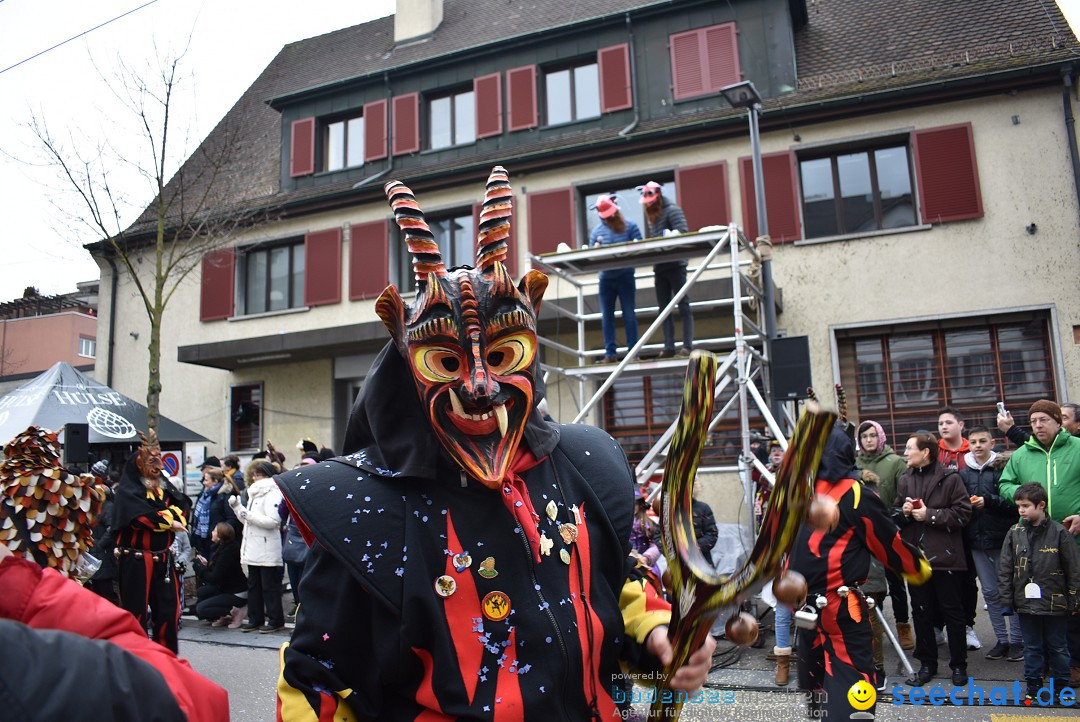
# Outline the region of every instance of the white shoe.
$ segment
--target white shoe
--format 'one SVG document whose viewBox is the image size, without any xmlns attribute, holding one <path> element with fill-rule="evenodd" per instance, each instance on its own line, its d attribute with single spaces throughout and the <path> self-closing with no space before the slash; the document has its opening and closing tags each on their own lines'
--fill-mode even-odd
<svg viewBox="0 0 1080 722">
<path fill-rule="evenodd" d="M 937 646 L 942 646 L 946 644 L 946 638 L 943 629 L 939 628 L 935 628 L 935 637 Z"/>
<path fill-rule="evenodd" d="M 966 635 L 967 649 L 970 651 L 981 649 L 982 645 L 977 636 L 972 626 L 968 626 L 966 629 Z"/>
</svg>

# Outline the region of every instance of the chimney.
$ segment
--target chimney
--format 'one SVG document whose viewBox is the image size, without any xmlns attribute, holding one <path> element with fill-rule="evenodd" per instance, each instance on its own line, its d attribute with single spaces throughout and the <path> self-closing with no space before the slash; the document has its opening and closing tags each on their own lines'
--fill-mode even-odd
<svg viewBox="0 0 1080 722">
<path fill-rule="evenodd" d="M 394 43 L 398 44 L 432 35 L 443 20 L 443 0 L 396 0 L 396 9 L 394 23 Z"/>
</svg>

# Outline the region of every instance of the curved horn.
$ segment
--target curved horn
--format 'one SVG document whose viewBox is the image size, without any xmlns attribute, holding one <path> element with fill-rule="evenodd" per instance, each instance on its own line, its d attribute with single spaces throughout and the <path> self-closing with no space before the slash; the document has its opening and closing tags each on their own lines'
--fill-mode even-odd
<svg viewBox="0 0 1080 722">
<path fill-rule="evenodd" d="M 502 166 L 495 166 L 492 170 L 487 183 L 483 207 L 481 212 L 476 250 L 476 266 L 484 272 L 490 271 L 496 262 L 504 263 L 508 252 L 507 240 L 509 236 L 510 218 L 512 211 L 512 192 L 507 172 Z"/>
<path fill-rule="evenodd" d="M 383 186 L 397 223 L 404 235 L 406 244 L 413 259 L 413 267 L 418 289 L 422 291 L 426 286 L 429 274 L 434 273 L 438 276 L 446 275 L 446 271 L 439 248 L 412 191 L 400 181 L 390 181 Z"/>
</svg>

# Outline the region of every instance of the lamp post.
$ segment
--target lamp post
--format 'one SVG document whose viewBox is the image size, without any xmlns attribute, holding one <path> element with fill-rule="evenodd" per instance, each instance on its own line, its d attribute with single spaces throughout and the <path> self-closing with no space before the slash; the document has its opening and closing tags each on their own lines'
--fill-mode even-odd
<svg viewBox="0 0 1080 722">
<path fill-rule="evenodd" d="M 758 235 L 768 237 L 769 233 L 763 178 L 759 126 L 758 122 L 762 98 L 751 81 L 744 81 L 723 88 L 719 91 L 732 107 L 743 107 L 748 109 L 754 182 L 754 189 L 757 217 Z M 763 250 L 759 249 L 762 261 L 762 281 L 765 310 L 765 339 L 766 355 L 771 365 L 774 361 L 772 342 L 776 337 L 776 320 L 771 265 L 771 245 Z M 773 390 L 772 369 L 768 373 L 769 385 L 767 396 L 772 414 L 778 425 L 782 416 L 782 407 Z"/>
</svg>

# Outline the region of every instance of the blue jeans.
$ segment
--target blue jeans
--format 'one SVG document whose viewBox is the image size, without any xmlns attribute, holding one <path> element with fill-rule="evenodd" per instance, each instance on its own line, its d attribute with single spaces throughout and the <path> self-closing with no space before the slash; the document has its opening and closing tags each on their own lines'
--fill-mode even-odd
<svg viewBox="0 0 1080 722">
<path fill-rule="evenodd" d="M 686 282 L 687 274 L 687 265 L 685 261 L 654 265 L 654 276 L 655 290 L 659 311 L 663 310 Z M 678 311 L 682 319 L 683 347 L 688 351 L 693 348 L 693 320 L 690 304 L 689 294 L 683 296 L 678 305 Z M 671 351 L 675 349 L 675 331 L 674 314 L 670 314 L 663 322 L 664 349 Z"/>
<path fill-rule="evenodd" d="M 1024 669 L 1025 679 L 1029 681 L 1042 681 L 1044 662 L 1048 662 L 1052 679 L 1068 681 L 1070 673 L 1070 656 L 1067 643 L 1068 615 L 1035 615 L 1019 613 L 1024 645 Z"/>
<path fill-rule="evenodd" d="M 1014 615 L 1010 621 L 1011 631 L 1007 631 L 1006 619 L 1001 612 L 997 579 L 997 567 L 1000 556 L 1000 549 L 972 549 L 971 551 L 983 596 L 994 632 L 998 642 L 1020 646 L 1023 642 L 1019 619 Z"/>
<path fill-rule="evenodd" d="M 638 327 L 635 311 L 635 281 L 633 268 L 601 271 L 599 275 L 599 296 L 602 314 L 602 327 L 606 356 L 612 357 L 616 356 L 615 319 L 615 303 L 617 298 L 622 312 L 628 348 L 632 347 L 638 342 Z"/>
<path fill-rule="evenodd" d="M 791 648 L 791 626 L 793 614 L 792 609 L 785 604 L 778 601 L 774 610 L 775 635 L 776 647 L 781 648 Z"/>
</svg>

